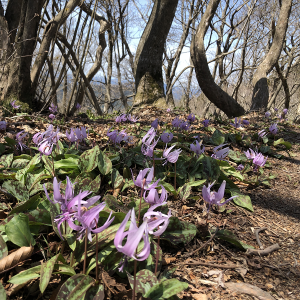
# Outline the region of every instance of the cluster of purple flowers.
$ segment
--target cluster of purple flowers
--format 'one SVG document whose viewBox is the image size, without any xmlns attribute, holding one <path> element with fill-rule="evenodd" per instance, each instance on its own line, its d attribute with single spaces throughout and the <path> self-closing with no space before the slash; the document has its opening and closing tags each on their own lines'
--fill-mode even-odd
<svg viewBox="0 0 300 300">
<path fill-rule="evenodd" d="M 258 167 L 262 167 L 264 166 L 266 162 L 268 157 L 265 158 L 262 154 L 263 153 L 259 153 L 251 149 L 250 149 L 245 152 L 244 152 L 246 156 L 249 160 L 252 160 L 254 165 L 255 165 L 255 171 Z"/>
<path fill-rule="evenodd" d="M 58 126 L 56 131 L 54 131 L 53 125 L 49 125 L 49 126 L 45 132 L 39 132 L 34 135 L 32 139 L 33 141 L 37 146 L 39 151 L 43 154 L 48 156 L 52 153 L 53 145 L 58 143 L 60 137 L 59 133 L 59 129 Z"/>
<path fill-rule="evenodd" d="M 230 123 L 233 127 L 238 128 L 242 127 L 241 122 L 242 122 L 240 117 L 239 120 L 236 116 L 235 118 L 235 123 Z"/>
<path fill-rule="evenodd" d="M 49 116 L 49 117 L 51 120 L 55 119 L 56 115 L 55 117 L 55 113 L 59 112 L 58 111 L 58 106 L 57 106 L 52 103 L 51 104 L 49 108 L 49 109 L 51 113 Z"/>
<path fill-rule="evenodd" d="M 277 124 L 276 123 L 272 124 L 269 128 L 269 132 L 270 130 L 271 134 L 276 135 L 278 131 Z"/>
<path fill-rule="evenodd" d="M 115 144 L 119 144 L 123 141 L 127 143 L 131 143 L 133 138 L 134 137 L 130 136 L 127 134 L 125 129 L 119 132 L 118 130 L 115 130 L 111 132 L 110 131 L 111 128 L 110 128 L 107 133 L 107 135 L 111 141 Z"/>
<path fill-rule="evenodd" d="M 138 119 L 134 116 L 129 115 L 131 114 L 125 115 L 127 114 L 123 114 L 121 115 L 117 117 L 116 117 L 115 121 L 118 123 L 129 121 L 129 122 L 134 123 L 138 121 Z"/>
<path fill-rule="evenodd" d="M 180 128 L 182 130 L 187 130 L 185 131 L 189 130 L 191 125 L 189 121 L 186 121 L 179 119 L 177 116 L 172 122 L 173 127 L 176 128 Z"/>
<path fill-rule="evenodd" d="M 66 136 L 70 142 L 79 142 L 85 140 L 87 138 L 88 134 L 86 131 L 86 129 L 83 125 L 82 127 L 73 129 L 73 128 L 70 129 L 70 133 L 69 134 L 67 130 L 66 132 Z"/>
</svg>

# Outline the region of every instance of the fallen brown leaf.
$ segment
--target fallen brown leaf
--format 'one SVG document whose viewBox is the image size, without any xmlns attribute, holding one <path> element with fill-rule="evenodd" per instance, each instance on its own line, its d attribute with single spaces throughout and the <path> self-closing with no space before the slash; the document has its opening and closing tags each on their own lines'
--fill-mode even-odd
<svg viewBox="0 0 300 300">
<path fill-rule="evenodd" d="M 198 300 L 208 300 L 208 298 L 206 294 L 192 294 L 193 299 Z"/>
</svg>

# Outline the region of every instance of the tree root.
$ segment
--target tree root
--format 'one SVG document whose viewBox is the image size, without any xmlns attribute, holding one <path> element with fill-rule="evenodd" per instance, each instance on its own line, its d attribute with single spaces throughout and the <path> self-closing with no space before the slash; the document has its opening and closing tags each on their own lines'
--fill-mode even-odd
<svg viewBox="0 0 300 300">
<path fill-rule="evenodd" d="M 262 250 L 260 249 L 247 249 L 246 254 L 249 255 L 256 255 L 265 256 L 276 250 L 280 249 L 280 247 L 277 243 L 275 244 L 274 244 Z"/>
</svg>

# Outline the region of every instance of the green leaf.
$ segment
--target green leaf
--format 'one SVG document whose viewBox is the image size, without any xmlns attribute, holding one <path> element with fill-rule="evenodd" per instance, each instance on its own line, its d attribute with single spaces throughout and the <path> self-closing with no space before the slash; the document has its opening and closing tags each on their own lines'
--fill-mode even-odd
<svg viewBox="0 0 300 300">
<path fill-rule="evenodd" d="M 159 282 L 161 282 L 165 280 L 170 279 L 175 271 L 176 271 L 178 267 L 175 267 L 170 269 L 166 269 L 160 274 L 159 278 Z"/>
<path fill-rule="evenodd" d="M 61 254 L 57 254 L 57 255 L 53 257 L 49 260 L 41 265 L 40 281 L 39 286 L 41 293 L 45 293 L 44 292 L 48 285 L 51 278 L 54 267 L 58 257 Z"/>
<path fill-rule="evenodd" d="M 245 208 L 250 211 L 253 212 L 254 210 L 252 205 L 251 198 L 249 196 L 241 194 L 242 193 L 238 190 L 234 189 L 230 189 L 231 196 L 239 196 L 232 200 L 235 204 L 241 207 Z"/>
<path fill-rule="evenodd" d="M 13 153 L 5 155 L 2 155 L 0 158 L 0 167 L 3 166 L 5 168 L 9 168 L 11 165 L 13 161 Z"/>
<path fill-rule="evenodd" d="M 247 158 L 245 154 L 238 151 L 236 151 L 230 150 L 228 154 L 228 157 L 235 162 L 238 163 L 246 162 L 247 160 Z"/>
<path fill-rule="evenodd" d="M 177 191 L 174 189 L 173 185 L 170 184 L 166 182 L 162 181 L 160 181 L 159 184 L 161 184 L 167 191 L 171 193 L 175 196 L 177 195 Z"/>
<path fill-rule="evenodd" d="M 274 141 L 273 145 L 276 146 L 281 144 L 285 146 L 287 150 L 291 149 L 292 146 L 290 142 L 287 142 L 283 140 L 285 139 L 281 138 L 277 140 L 275 141 Z"/>
<path fill-rule="evenodd" d="M 173 278 L 168 280 L 163 281 L 157 285 L 153 286 L 144 296 L 145 297 L 155 300 L 167 299 L 175 295 L 188 288 L 188 284 Z"/>
<path fill-rule="evenodd" d="M 11 166 L 11 168 L 15 168 L 20 169 L 24 168 L 28 165 L 29 161 L 26 159 L 18 159 L 14 160 Z"/>
<path fill-rule="evenodd" d="M 0 180 L 12 179 L 16 179 L 16 173 L 11 173 L 7 174 L 0 174 Z"/>
<path fill-rule="evenodd" d="M 123 176 L 121 176 L 118 170 L 113 168 L 112 170 L 111 177 L 112 184 L 114 189 L 117 189 L 123 182 Z"/>
<path fill-rule="evenodd" d="M 54 164 L 55 169 L 78 169 L 78 166 L 80 166 L 80 161 L 71 157 L 70 157 L 66 159 L 62 159 L 58 161 L 55 161 Z"/>
<path fill-rule="evenodd" d="M 101 151 L 98 145 L 95 146 L 95 147 L 84 152 L 80 157 L 79 162 L 79 166 L 80 170 L 86 172 L 90 172 L 97 167 L 98 161 L 98 157 Z"/>
<path fill-rule="evenodd" d="M 238 239 L 235 235 L 235 234 L 230 231 L 225 229 L 222 229 L 217 232 L 216 237 L 226 241 L 243 250 L 248 250 L 246 249 L 251 248 L 253 249 L 255 247 L 246 244 L 238 240 Z M 215 231 L 213 228 L 211 231 L 212 235 Z"/>
<path fill-rule="evenodd" d="M 4 288 L 2 284 L 0 284 L 0 299 L 4 300 L 8 299 L 6 297 L 6 293 Z"/>
<path fill-rule="evenodd" d="M 188 243 L 195 237 L 197 230 L 195 225 L 187 222 L 181 221 L 176 217 L 172 217 L 168 220 L 170 220 L 169 224 L 166 230 L 161 236 L 162 240 L 163 239 L 169 240 L 174 245 L 181 243 L 185 243 L 184 244 Z"/>
<path fill-rule="evenodd" d="M 9 282 L 13 284 L 22 284 L 27 282 L 33 279 L 39 278 L 40 276 L 41 265 L 40 265 L 24 271 L 12 277 L 8 282 Z"/>
<path fill-rule="evenodd" d="M 99 192 L 101 185 L 101 177 L 99 174 L 89 185 L 87 190 L 93 192 L 95 194 L 97 194 Z"/>
<path fill-rule="evenodd" d="M 204 156 L 202 159 L 202 165 L 201 167 L 202 177 L 206 178 L 209 182 L 211 182 L 218 179 L 218 178 L 220 174 L 220 169 L 218 164 L 218 160 L 215 159 L 211 157 Z"/>
<path fill-rule="evenodd" d="M 92 286 L 95 281 L 92 277 L 85 275 L 81 274 L 77 274 L 69 278 L 62 286 L 59 291 L 57 295 L 56 300 L 80 300 L 84 296 L 88 289 Z"/>
<path fill-rule="evenodd" d="M 187 182 L 186 184 L 185 184 L 178 189 L 179 195 L 182 200 L 185 201 L 190 195 L 192 188 Z"/>
<path fill-rule="evenodd" d="M 5 140 L 8 145 L 13 148 L 17 143 L 16 140 L 12 139 L 8 137 L 4 137 Z"/>
<path fill-rule="evenodd" d="M 110 159 L 108 157 L 104 152 L 100 151 L 99 155 L 98 156 L 98 167 L 101 174 L 106 175 L 111 171 L 112 167 L 112 163 Z"/>
<path fill-rule="evenodd" d="M 20 212 L 24 212 L 32 208 L 33 207 L 37 207 L 41 200 L 40 195 L 35 195 L 25 202 L 23 202 L 13 208 L 9 214 L 10 215 L 12 215 Z"/>
<path fill-rule="evenodd" d="M 4 240 L 2 235 L 0 235 L 0 260 L 4 258 L 8 255 L 8 249 L 5 241 Z"/>
<path fill-rule="evenodd" d="M 53 274 L 59 274 L 71 276 L 75 275 L 76 273 L 73 268 L 68 265 L 62 264 L 55 264 L 53 272 Z"/>
<path fill-rule="evenodd" d="M 222 144 L 224 144 L 225 140 L 225 137 L 219 130 L 215 130 L 212 136 L 211 137 L 211 141 L 214 145 L 218 146 Z"/>
<path fill-rule="evenodd" d="M 54 176 L 53 171 L 54 168 L 52 160 L 50 160 L 50 158 L 48 156 L 44 155 L 43 154 L 42 159 L 45 165 L 45 169 L 51 174 Z"/>
<path fill-rule="evenodd" d="M 86 293 L 84 299 L 82 300 L 103 300 L 105 296 L 104 290 L 104 286 L 101 284 L 99 285 L 98 283 L 98 285 L 90 287 Z"/>
<path fill-rule="evenodd" d="M 140 271 L 136 274 L 136 293 L 140 293 L 143 295 L 150 291 L 150 289 L 154 286 L 158 284 L 158 281 L 156 277 L 150 270 L 145 269 Z M 133 276 L 127 272 L 127 276 L 132 289 L 133 289 L 134 283 L 134 276 Z"/>
<path fill-rule="evenodd" d="M 29 227 L 29 220 L 27 215 L 20 213 L 20 214 L 15 216 L 5 227 L 5 231 L 7 235 L 9 240 L 20 247 L 26 246 L 27 247 L 35 245 L 36 242 L 31 234 Z"/>
<path fill-rule="evenodd" d="M 224 173 L 227 176 L 231 176 L 235 177 L 241 181 L 245 180 L 244 179 L 244 176 L 232 166 L 230 165 L 228 161 L 220 161 L 220 168 Z"/>
<path fill-rule="evenodd" d="M 89 185 L 92 183 L 93 179 L 91 177 L 90 173 L 84 173 L 86 172 L 79 174 L 76 178 L 74 182 L 76 182 L 75 189 L 75 194 L 79 194 L 80 191 L 89 191 Z"/>
</svg>

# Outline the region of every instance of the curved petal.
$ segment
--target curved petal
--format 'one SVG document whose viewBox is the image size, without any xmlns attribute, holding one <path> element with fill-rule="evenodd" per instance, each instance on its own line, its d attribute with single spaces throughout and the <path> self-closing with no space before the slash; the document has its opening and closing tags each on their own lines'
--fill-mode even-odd
<svg viewBox="0 0 300 300">
<path fill-rule="evenodd" d="M 127 223 L 130 217 L 131 213 L 131 211 L 129 211 L 122 222 L 117 232 L 116 233 L 114 240 L 114 244 L 118 251 L 123 247 L 122 245 L 122 241 L 124 237 L 123 236 L 125 229 Z"/>
</svg>

